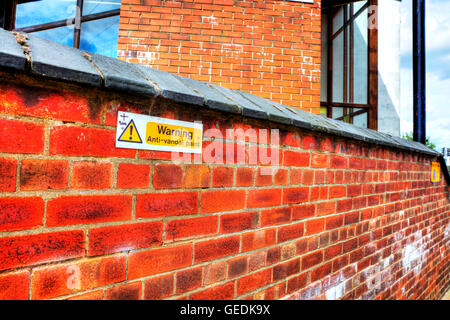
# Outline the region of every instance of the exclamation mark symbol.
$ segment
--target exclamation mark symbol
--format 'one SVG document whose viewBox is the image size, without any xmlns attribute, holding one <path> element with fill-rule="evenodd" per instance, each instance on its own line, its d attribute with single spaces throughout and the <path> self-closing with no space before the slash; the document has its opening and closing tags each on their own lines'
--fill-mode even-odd
<svg viewBox="0 0 450 320">
<path fill-rule="evenodd" d="M 133 129 L 133 125 L 130 125 L 130 135 L 129 140 L 132 140 Z"/>
</svg>

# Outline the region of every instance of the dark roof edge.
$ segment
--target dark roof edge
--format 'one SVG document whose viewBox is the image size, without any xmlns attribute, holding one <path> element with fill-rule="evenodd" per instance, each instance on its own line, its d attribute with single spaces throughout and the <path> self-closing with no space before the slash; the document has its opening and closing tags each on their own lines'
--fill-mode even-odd
<svg viewBox="0 0 450 320">
<path fill-rule="evenodd" d="M 70 81 L 75 83 L 110 89 L 143 96 L 156 97 L 160 96 L 178 102 L 202 106 L 212 110 L 241 115 L 250 118 L 263 119 L 286 125 L 290 125 L 315 132 L 330 134 L 373 144 L 401 149 L 439 157 L 440 153 L 420 143 L 406 140 L 383 133 L 349 124 L 276 103 L 247 93 L 229 89 L 212 84 L 178 76 L 170 73 L 96 54 L 89 53 L 31 35 L 5 31 L 0 28 L 0 67 L 32 75 L 36 75 L 58 80 Z"/>
</svg>

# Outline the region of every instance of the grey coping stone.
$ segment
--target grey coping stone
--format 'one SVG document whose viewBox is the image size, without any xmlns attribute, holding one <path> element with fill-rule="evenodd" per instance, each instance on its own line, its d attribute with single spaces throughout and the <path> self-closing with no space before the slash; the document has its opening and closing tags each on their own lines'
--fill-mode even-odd
<svg viewBox="0 0 450 320">
<path fill-rule="evenodd" d="M 121 60 L 109 57 L 94 53 L 85 52 L 85 54 L 100 71 L 103 77 L 105 87 L 111 89 L 153 96 L 157 94 L 155 86 L 150 83 L 142 72 L 133 64 L 125 62 Z"/>
<path fill-rule="evenodd" d="M 26 57 L 21 47 L 17 42 L 15 37 L 12 33 L 0 28 L 0 66 L 14 69 L 24 71 L 26 67 L 27 61 Z"/>
<path fill-rule="evenodd" d="M 88 54 L 76 49 L 31 35 L 27 35 L 28 39 L 24 44 L 30 48 L 29 54 L 31 62 L 30 69 L 31 74 L 70 81 L 140 94 L 163 97 L 181 103 L 185 103 L 202 106 L 228 113 L 241 114 L 246 117 L 268 120 L 279 123 L 290 125 L 320 133 L 326 133 L 361 141 L 443 157 L 440 153 L 422 144 L 321 116 L 274 102 L 251 94 L 235 90 L 231 90 L 214 84 L 193 80 L 144 66 L 130 63 L 96 54 Z M 0 29 L 0 67 L 13 68 L 17 70 L 26 72 L 27 58 L 22 47 L 18 43 L 15 36 L 10 32 Z"/>
<path fill-rule="evenodd" d="M 175 76 L 188 87 L 202 96 L 203 96 L 205 105 L 212 109 L 214 109 L 226 112 L 235 113 L 241 114 L 241 109 L 238 104 L 231 100 L 225 96 L 219 91 L 215 89 L 211 84 L 180 76 Z"/>
<path fill-rule="evenodd" d="M 235 92 L 241 95 L 248 100 L 259 107 L 265 112 L 266 112 L 268 116 L 268 120 L 284 124 L 293 124 L 292 116 L 285 108 L 283 109 L 276 106 L 269 100 L 253 95 L 249 93 L 238 91 L 235 90 Z"/>
<path fill-rule="evenodd" d="M 31 35 L 27 35 L 29 39 L 27 42 L 30 46 L 31 68 L 31 73 L 42 76 L 58 79 L 66 80 L 96 86 L 101 86 L 102 80 L 100 73 L 95 68 L 83 55 L 80 50 L 35 36 Z"/>
<path fill-rule="evenodd" d="M 213 84 L 210 84 L 213 88 L 220 92 L 229 99 L 233 101 L 240 107 L 241 111 L 240 113 L 244 116 L 249 117 L 268 120 L 268 116 L 266 112 L 265 112 L 259 107 L 238 93 L 230 89 Z"/>
<path fill-rule="evenodd" d="M 182 103 L 186 103 L 203 106 L 204 104 L 204 98 L 200 95 L 188 87 L 175 76 L 167 72 L 140 65 L 136 65 L 139 69 L 146 77 L 150 81 L 155 84 L 159 89 L 159 95 L 166 98 Z"/>
</svg>

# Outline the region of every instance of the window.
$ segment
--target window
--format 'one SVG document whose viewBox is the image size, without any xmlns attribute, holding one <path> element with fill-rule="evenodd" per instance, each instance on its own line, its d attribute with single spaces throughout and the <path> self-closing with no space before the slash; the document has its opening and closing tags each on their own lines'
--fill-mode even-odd
<svg viewBox="0 0 450 320">
<path fill-rule="evenodd" d="M 321 114 L 339 120 L 376 130 L 377 126 L 377 36 L 376 27 L 370 25 L 373 21 L 376 10 L 371 10 L 377 5 L 376 0 L 368 1 L 355 1 L 341 5 L 337 3 L 344 1 L 327 1 L 322 12 L 322 33 L 321 42 L 322 50 L 321 73 Z"/>
<path fill-rule="evenodd" d="M 117 53 L 120 7 L 121 0 L 13 0 L 15 3 L 15 24 L 11 27 L 18 31 L 30 33 L 46 39 L 91 52 L 94 52 L 116 58 Z"/>
</svg>

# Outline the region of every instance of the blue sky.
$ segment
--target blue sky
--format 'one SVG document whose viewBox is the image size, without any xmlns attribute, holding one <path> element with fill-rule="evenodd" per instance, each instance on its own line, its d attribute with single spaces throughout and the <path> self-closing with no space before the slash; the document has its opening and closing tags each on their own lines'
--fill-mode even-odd
<svg viewBox="0 0 450 320">
<path fill-rule="evenodd" d="M 443 147 L 450 147 L 450 0 L 426 0 L 426 16 L 427 76 L 426 80 L 427 84 L 427 134 L 436 145 L 439 151 Z M 412 132 L 413 128 L 413 96 L 412 63 L 412 0 L 403 0 L 401 6 L 401 105 L 400 112 L 402 132 Z"/>
</svg>

